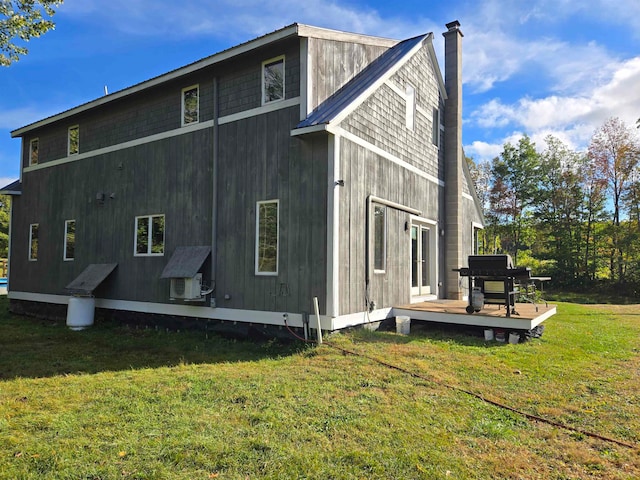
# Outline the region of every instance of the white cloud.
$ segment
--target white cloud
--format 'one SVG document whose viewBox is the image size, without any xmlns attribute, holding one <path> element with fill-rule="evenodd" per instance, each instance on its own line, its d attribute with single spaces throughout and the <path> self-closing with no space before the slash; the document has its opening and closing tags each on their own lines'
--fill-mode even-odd
<svg viewBox="0 0 640 480">
<path fill-rule="evenodd" d="M 12 183 L 19 178 L 17 177 L 0 177 L 0 188 L 4 187 Z"/>
<path fill-rule="evenodd" d="M 540 99 L 524 98 L 512 104 L 505 104 L 496 99 L 491 100 L 471 114 L 471 120 L 484 128 L 503 128 L 509 126 L 517 126 L 532 135 L 547 131 L 565 134 L 576 146 L 584 146 L 595 129 L 611 117 L 619 117 L 630 125 L 634 123 L 640 114 L 640 56 L 615 65 L 615 71 L 606 83 L 580 95 L 566 96 L 551 95 Z M 614 69 L 614 65 L 609 65 L 609 69 Z"/>
</svg>

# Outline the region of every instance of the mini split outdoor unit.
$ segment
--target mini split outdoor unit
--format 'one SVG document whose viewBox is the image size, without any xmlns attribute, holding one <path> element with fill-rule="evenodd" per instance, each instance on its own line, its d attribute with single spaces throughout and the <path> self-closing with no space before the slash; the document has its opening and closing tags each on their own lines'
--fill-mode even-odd
<svg viewBox="0 0 640 480">
<path fill-rule="evenodd" d="M 193 278 L 171 278 L 170 291 L 170 299 L 183 299 L 185 300 L 200 299 L 202 296 L 201 292 L 202 288 L 202 273 L 198 273 Z"/>
</svg>

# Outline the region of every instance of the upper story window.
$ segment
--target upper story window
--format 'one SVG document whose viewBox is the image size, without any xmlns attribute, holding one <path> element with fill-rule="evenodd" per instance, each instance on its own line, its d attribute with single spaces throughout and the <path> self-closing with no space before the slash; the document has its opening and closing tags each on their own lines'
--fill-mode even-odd
<svg viewBox="0 0 640 480">
<path fill-rule="evenodd" d="M 386 207 L 379 205 L 375 205 L 373 213 L 374 239 L 373 252 L 374 272 L 383 273 L 386 269 L 386 254 L 387 230 Z"/>
<path fill-rule="evenodd" d="M 199 86 L 195 85 L 182 90 L 182 125 L 184 126 L 193 123 L 199 122 Z"/>
<path fill-rule="evenodd" d="M 37 165 L 38 163 L 39 142 L 39 138 L 35 138 L 30 141 L 29 146 L 29 165 Z"/>
<path fill-rule="evenodd" d="M 264 62 L 262 66 L 262 103 L 265 104 L 285 98 L 285 56 L 281 56 Z"/>
<path fill-rule="evenodd" d="M 80 126 L 76 125 L 68 128 L 68 156 L 79 154 L 79 127 Z"/>
<path fill-rule="evenodd" d="M 257 202 L 256 229 L 256 256 L 255 275 L 277 275 L 278 271 L 278 256 L 279 224 L 278 220 L 279 214 L 279 200 Z"/>
<path fill-rule="evenodd" d="M 165 215 L 149 215 L 135 218 L 135 231 L 134 256 L 162 256 L 164 252 L 165 222 Z"/>
<path fill-rule="evenodd" d="M 416 95 L 415 89 L 412 85 L 408 84 L 406 86 L 406 128 L 413 131 L 415 126 L 416 106 Z"/>
<path fill-rule="evenodd" d="M 66 261 L 74 260 L 75 256 L 75 220 L 66 220 L 65 223 L 64 253 L 63 259 Z"/>
<path fill-rule="evenodd" d="M 29 261 L 36 261 L 38 257 L 39 237 L 39 224 L 30 224 L 29 247 Z"/>
</svg>

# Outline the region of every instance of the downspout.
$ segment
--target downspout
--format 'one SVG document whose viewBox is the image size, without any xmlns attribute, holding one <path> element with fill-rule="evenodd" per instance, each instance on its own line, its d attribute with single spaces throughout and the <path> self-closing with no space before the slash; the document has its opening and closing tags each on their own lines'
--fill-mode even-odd
<svg viewBox="0 0 640 480">
<path fill-rule="evenodd" d="M 218 189 L 218 165 L 219 127 L 218 121 L 219 113 L 218 88 L 218 78 L 214 76 L 213 83 L 213 116 L 212 139 L 212 189 L 211 236 L 211 287 L 213 290 L 210 300 L 210 307 L 216 308 L 216 273 L 217 251 L 217 233 Z"/>
</svg>

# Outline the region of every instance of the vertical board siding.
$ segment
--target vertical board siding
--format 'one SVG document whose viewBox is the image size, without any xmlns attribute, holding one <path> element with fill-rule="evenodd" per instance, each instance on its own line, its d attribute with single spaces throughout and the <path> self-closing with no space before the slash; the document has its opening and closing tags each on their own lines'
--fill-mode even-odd
<svg viewBox="0 0 640 480">
<path fill-rule="evenodd" d="M 64 287 L 91 263 L 118 263 L 118 268 L 96 291 L 97 296 L 127 300 L 159 302 L 168 302 L 169 283 L 159 277 L 173 250 L 179 245 L 211 245 L 210 217 L 211 213 L 211 131 L 200 131 L 194 133 L 51 168 L 31 172 L 24 176 L 24 193 L 14 205 L 11 290 L 52 294 L 66 294 Z M 133 257 L 134 217 L 151 214 L 165 214 L 165 255 L 156 257 Z M 63 262 L 64 222 L 69 219 L 76 219 L 76 248 L 74 261 Z M 39 223 L 41 234 L 38 261 L 28 262 L 28 229 L 30 223 Z M 103 205 L 96 198 L 97 193 L 105 193 Z"/>
<path fill-rule="evenodd" d="M 312 296 L 316 295 L 323 299 L 326 279 L 326 202 L 327 156 L 326 135 L 316 140 L 292 138 L 289 131 L 298 123 L 299 108 L 293 107 L 220 126 L 219 167 L 219 185 L 220 193 L 218 227 L 217 301 L 220 307 L 256 310 L 297 312 L 308 311 Z M 277 275 L 255 275 L 256 201 L 279 199 L 279 254 Z"/>
</svg>

